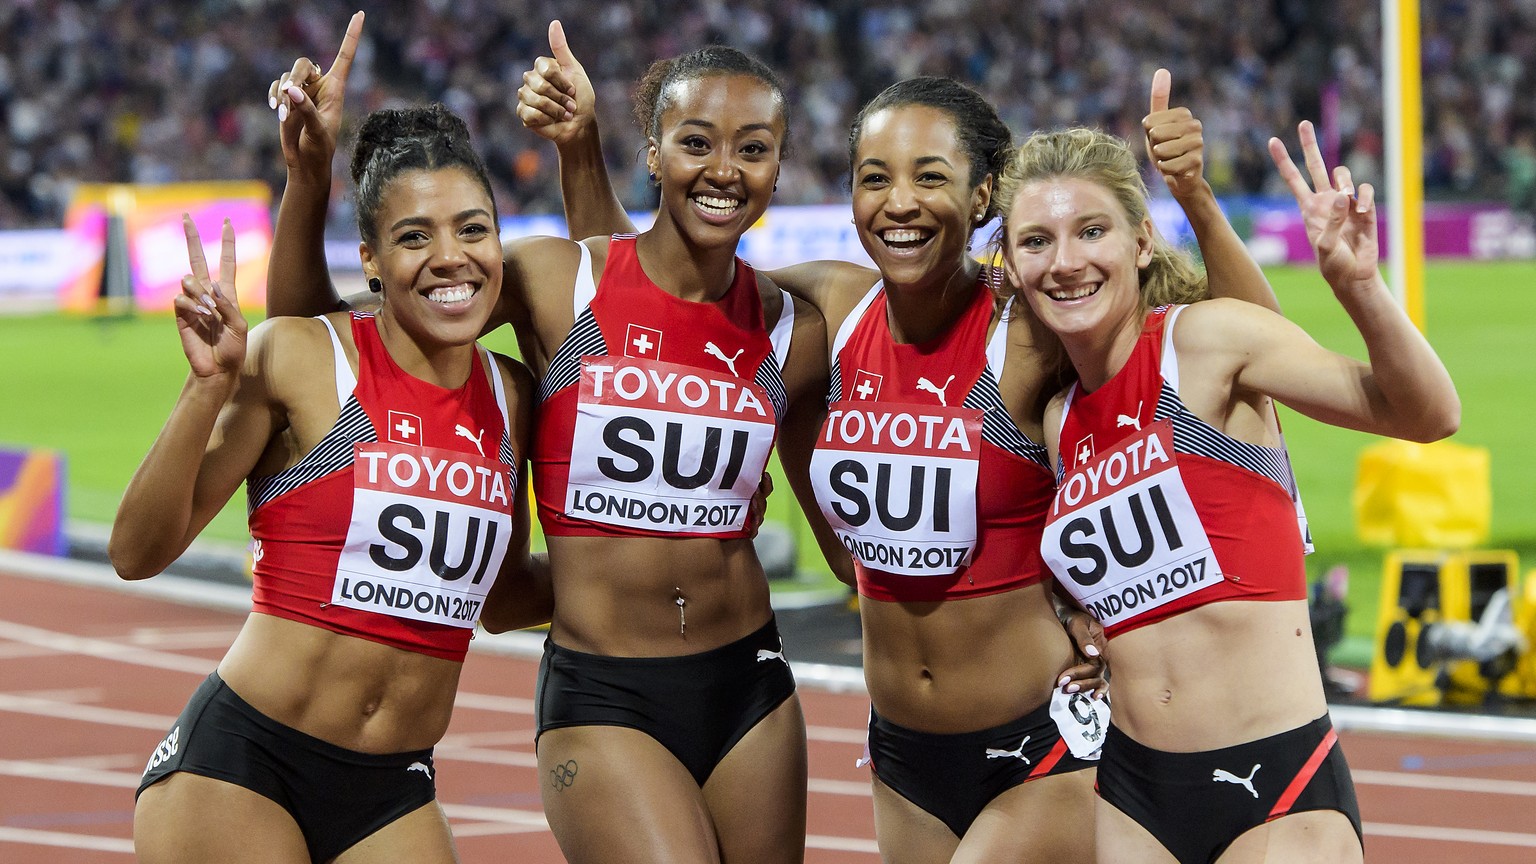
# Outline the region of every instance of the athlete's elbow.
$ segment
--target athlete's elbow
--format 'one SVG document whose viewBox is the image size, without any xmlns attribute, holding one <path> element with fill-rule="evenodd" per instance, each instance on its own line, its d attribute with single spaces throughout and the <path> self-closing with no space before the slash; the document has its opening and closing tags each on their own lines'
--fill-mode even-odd
<svg viewBox="0 0 1536 864">
<path fill-rule="evenodd" d="M 139 581 L 156 575 L 164 568 L 156 566 L 142 550 L 131 542 L 120 538 L 119 532 L 114 531 L 108 543 L 108 558 L 119 578 L 125 581 Z"/>
<path fill-rule="evenodd" d="M 1448 438 L 1458 430 L 1461 422 L 1461 404 L 1459 398 L 1453 393 L 1449 398 L 1443 399 L 1426 410 L 1420 412 L 1414 417 L 1413 434 L 1406 436 L 1410 440 L 1421 443 L 1431 443 Z"/>
</svg>

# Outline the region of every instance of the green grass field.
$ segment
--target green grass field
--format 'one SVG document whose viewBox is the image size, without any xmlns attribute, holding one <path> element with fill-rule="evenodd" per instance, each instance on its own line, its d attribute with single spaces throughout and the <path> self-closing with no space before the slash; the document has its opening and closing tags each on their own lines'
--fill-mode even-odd
<svg viewBox="0 0 1536 864">
<path fill-rule="evenodd" d="M 109 524 L 122 490 L 176 398 L 186 368 L 170 317 L 94 318 L 50 315 L 0 318 L 0 360 L 8 370 L 0 389 L 0 446 L 48 447 L 65 452 L 69 462 L 68 514 L 74 520 Z M 1493 468 L 1493 547 L 1518 550 L 1525 569 L 1536 567 L 1536 460 L 1526 454 L 1525 435 L 1536 415 L 1536 263 L 1438 263 L 1427 274 L 1427 331 L 1458 384 L 1463 404 L 1463 426 L 1453 441 L 1490 450 Z M 1307 566 L 1314 577 L 1337 563 L 1350 567 L 1353 650 L 1344 652 L 1355 659 L 1375 625 L 1381 550 L 1363 546 L 1356 538 L 1350 500 L 1358 454 L 1378 438 L 1322 425 L 1288 411 L 1283 420 L 1318 548 Z M 1324 345 L 1360 357 L 1364 350 L 1349 321 L 1313 269 L 1277 268 L 1269 273 L 1286 312 Z M 236 499 L 208 528 L 205 537 L 235 543 L 245 540 L 243 499 Z M 782 481 L 770 506 L 770 518 L 795 520 L 795 502 Z M 807 536 L 801 543 L 802 565 L 817 568 L 817 552 Z M 495 349 L 512 352 L 511 334 L 503 332 L 486 341 Z"/>
</svg>

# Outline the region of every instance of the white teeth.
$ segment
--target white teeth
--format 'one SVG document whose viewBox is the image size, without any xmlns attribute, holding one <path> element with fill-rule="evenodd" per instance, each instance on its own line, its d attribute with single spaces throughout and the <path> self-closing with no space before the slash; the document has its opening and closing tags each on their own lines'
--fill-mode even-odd
<svg viewBox="0 0 1536 864">
<path fill-rule="evenodd" d="M 889 244 L 910 243 L 918 243 L 925 239 L 924 233 L 914 229 L 893 229 L 883 232 L 882 237 L 885 242 Z"/>
<path fill-rule="evenodd" d="M 431 301 L 445 305 L 469 300 L 475 293 L 474 289 L 465 283 L 454 286 L 434 289 L 428 296 Z"/>
<path fill-rule="evenodd" d="M 740 205 L 740 201 L 733 199 L 702 195 L 696 195 L 693 199 L 701 208 L 714 215 L 728 215 L 736 210 Z"/>
<path fill-rule="evenodd" d="M 1094 285 L 1089 285 L 1070 289 L 1060 289 L 1047 292 L 1048 296 L 1057 301 L 1067 301 L 1089 296 L 1093 294 L 1098 290 L 1098 286 Z"/>
</svg>

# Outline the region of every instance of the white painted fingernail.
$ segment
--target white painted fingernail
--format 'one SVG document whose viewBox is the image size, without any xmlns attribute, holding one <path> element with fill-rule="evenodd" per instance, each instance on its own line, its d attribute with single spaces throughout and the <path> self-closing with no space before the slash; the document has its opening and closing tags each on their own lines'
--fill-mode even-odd
<svg viewBox="0 0 1536 864">
<path fill-rule="evenodd" d="M 305 96 L 303 90 L 295 85 L 290 84 L 285 88 L 285 92 L 294 103 L 303 103 Z"/>
<path fill-rule="evenodd" d="M 1096 645 L 1091 643 L 1084 647 L 1084 652 L 1087 656 L 1094 657 L 1099 657 L 1100 652 Z"/>
<path fill-rule="evenodd" d="M 275 94 L 269 96 L 269 108 L 270 108 L 275 110 L 278 106 L 278 100 Z"/>
<path fill-rule="evenodd" d="M 277 111 L 279 122 L 282 123 L 286 121 L 289 112 L 287 103 L 283 103 L 278 106 Z"/>
<path fill-rule="evenodd" d="M 1080 685 L 1073 683 L 1066 688 L 1066 692 L 1071 693 L 1077 693 L 1080 689 Z"/>
<path fill-rule="evenodd" d="M 1065 687 L 1069 683 L 1070 679 L 1070 675 L 1063 675 L 1058 682 L 1058 686 Z"/>
</svg>

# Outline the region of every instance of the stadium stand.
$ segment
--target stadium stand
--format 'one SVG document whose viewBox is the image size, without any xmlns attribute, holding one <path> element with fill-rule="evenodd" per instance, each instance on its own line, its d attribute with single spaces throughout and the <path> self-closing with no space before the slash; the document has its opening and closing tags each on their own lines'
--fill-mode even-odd
<svg viewBox="0 0 1536 864">
<path fill-rule="evenodd" d="M 1321 118 L 1329 161 L 1349 163 L 1357 180 L 1380 180 L 1383 159 L 1378 0 L 1197 0 L 1106 4 L 1081 0 L 936 0 L 921 4 L 891 0 L 455 0 L 367 0 L 368 24 L 348 103 L 351 117 L 388 103 L 441 100 L 472 120 L 498 184 L 498 199 L 509 214 L 560 211 L 552 149 L 521 128 L 512 110 L 521 73 L 543 52 L 546 21 L 559 16 L 597 84 L 609 158 L 628 206 L 648 207 L 640 137 L 628 118 L 629 88 L 650 60 L 716 40 L 750 50 L 784 74 L 790 88 L 797 152 L 786 165 L 777 204 L 828 203 L 846 199 L 846 132 L 856 107 L 892 80 L 919 74 L 951 75 L 979 86 L 1016 130 L 1080 122 L 1135 133 L 1152 68 L 1167 65 L 1206 124 L 1207 174 L 1221 195 L 1278 193 L 1263 142 L 1302 117 Z M 0 5 L 0 229 L 57 226 L 75 183 L 259 178 L 280 189 L 283 176 L 265 86 L 300 52 L 328 63 L 350 8 L 317 0 L 10 0 Z M 1536 0 L 1455 0 L 1424 4 L 1422 16 L 1426 191 L 1433 198 L 1527 199 L 1530 195 L 1536 104 L 1526 97 L 1536 83 Z M 332 212 L 338 234 L 350 231 L 351 210 L 339 199 Z"/>
</svg>

